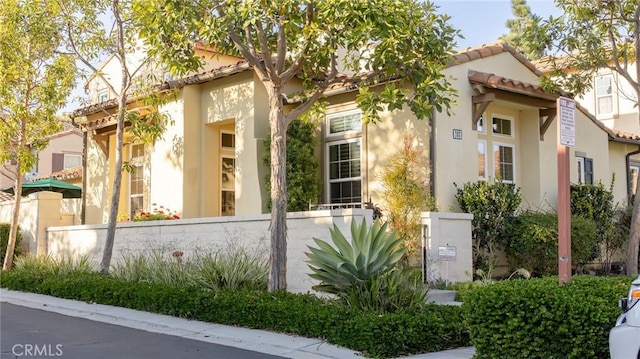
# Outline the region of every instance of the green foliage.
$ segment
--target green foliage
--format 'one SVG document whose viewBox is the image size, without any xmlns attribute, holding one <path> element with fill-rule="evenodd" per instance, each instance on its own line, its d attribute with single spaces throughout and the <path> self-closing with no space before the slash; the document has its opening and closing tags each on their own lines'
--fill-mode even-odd
<svg viewBox="0 0 640 359">
<path fill-rule="evenodd" d="M 512 184 L 504 183 L 497 180 L 479 181 L 473 183 L 465 183 L 461 189 L 454 183 L 456 190 L 455 197 L 462 211 L 475 215 L 472 221 L 473 233 L 473 259 L 474 269 L 487 269 L 495 259 L 495 250 L 504 246 L 503 238 L 507 221 L 513 217 L 521 202 L 520 188 Z"/>
<path fill-rule="evenodd" d="M 170 255 L 160 250 L 154 250 L 137 255 L 128 254 L 112 267 L 112 275 L 121 280 L 131 282 L 141 282 L 187 286 L 200 286 L 214 290 L 223 289 L 266 289 L 266 278 L 268 271 L 266 258 L 262 253 L 252 252 L 243 247 L 235 245 L 231 245 L 217 251 L 196 255 L 191 258 L 185 258 L 183 251 L 173 251 Z"/>
<path fill-rule="evenodd" d="M 544 275 L 557 274 L 558 266 L 558 236 L 557 229 L 558 219 L 555 213 L 524 212 L 509 222 L 506 228 L 505 239 L 506 244 L 504 249 L 512 268 L 525 268 L 536 275 Z M 574 267 L 584 265 L 596 258 L 598 245 L 596 235 L 596 227 L 594 222 L 583 217 L 573 216 L 571 220 L 571 260 Z"/>
<path fill-rule="evenodd" d="M 21 271 L 29 272 L 37 274 L 52 275 L 62 275 L 75 272 L 88 273 L 94 271 L 88 257 L 89 256 L 83 256 L 78 259 L 64 256 L 58 257 L 47 255 L 27 255 L 16 258 L 15 265 L 15 269 Z"/>
<path fill-rule="evenodd" d="M 515 18 L 507 20 L 505 25 L 509 29 L 509 33 L 500 37 L 524 54 L 530 60 L 537 60 L 544 56 L 547 45 L 545 42 L 547 36 L 542 25 L 542 18 L 537 15 L 531 13 L 531 9 L 527 4 L 526 0 L 511 0 L 512 12 Z"/>
<path fill-rule="evenodd" d="M 359 226 L 354 220 L 351 224 L 351 243 L 349 243 L 336 225 L 330 231 L 334 246 L 320 239 L 313 238 L 318 248 L 308 247 L 311 253 L 307 253 L 309 266 L 313 272 L 310 276 L 315 279 L 321 283 L 312 288 L 318 291 L 333 294 L 349 307 L 364 310 L 387 312 L 392 312 L 405 308 L 415 308 L 425 303 L 426 293 L 416 277 L 412 277 L 410 273 L 394 268 L 406 253 L 407 249 L 402 246 L 402 239 L 396 237 L 396 232 L 386 232 L 387 225 L 376 221 L 369 227 L 364 219 Z"/>
<path fill-rule="evenodd" d="M 617 205 L 614 202 L 614 197 L 612 192 L 614 180 L 613 179 L 609 190 L 605 189 L 601 181 L 594 185 L 583 184 L 583 185 L 571 185 L 571 213 L 593 221 L 598 224 L 595 229 L 598 245 L 596 249 L 603 262 L 603 269 L 607 274 L 610 270 L 612 257 L 617 250 L 621 249 L 625 242 L 626 236 L 617 235 L 616 230 L 618 223 L 619 213 L 616 209 Z"/>
<path fill-rule="evenodd" d="M 0 223 L 0 263 L 4 263 L 4 257 L 6 253 L 7 245 L 9 240 L 10 228 L 10 223 Z M 21 244 L 22 240 L 21 230 L 19 226 L 18 227 L 16 241 L 14 253 L 14 259 L 21 254 L 22 250 Z"/>
<path fill-rule="evenodd" d="M 282 291 L 271 292 L 248 290 L 223 290 L 211 291 L 200 287 L 141 282 L 129 282 L 95 273 L 69 273 L 62 275 L 45 275 L 28 271 L 0 272 L 0 282 L 3 287 L 15 290 L 27 291 L 77 300 L 117 306 L 215 323 L 261 329 L 323 339 L 331 343 L 360 351 L 368 357 L 386 358 L 419 353 L 436 351 L 469 345 L 469 338 L 460 307 L 427 305 L 419 311 L 381 314 L 374 312 L 358 312 L 309 294 L 295 294 Z"/>
<path fill-rule="evenodd" d="M 287 211 L 305 211 L 309 210 L 309 204 L 317 202 L 320 192 L 318 182 L 318 175 L 317 170 L 319 165 L 315 152 L 317 140 L 316 135 L 316 130 L 317 126 L 314 123 L 301 120 L 294 120 L 290 125 L 287 132 L 287 169 L 286 173 L 287 189 Z M 268 138 L 264 143 L 264 151 L 263 162 L 267 168 L 271 168 L 271 163 L 270 148 L 271 142 Z M 265 179 L 266 192 L 270 193 L 271 188 L 270 177 L 268 175 Z M 271 210 L 271 196 L 267 197 L 267 208 Z"/>
<path fill-rule="evenodd" d="M 570 284 L 559 285 L 557 276 L 539 279 L 504 281 L 487 286 L 474 288 L 466 294 L 463 306 L 464 316 L 471 335 L 471 343 L 476 349 L 475 358 L 529 358 L 533 359 L 564 358 L 608 358 L 608 334 L 621 310 L 617 307 L 618 298 L 625 297 L 632 279 L 621 277 L 593 277 L 575 276 Z"/>
<path fill-rule="evenodd" d="M 410 132 L 404 135 L 403 145 L 399 149 L 392 157 L 379 175 L 382 188 L 381 196 L 386 205 L 388 212 L 388 223 L 391 229 L 395 230 L 400 238 L 404 238 L 404 245 L 408 248 L 407 255 L 417 254 L 421 244 L 421 212 L 437 210 L 435 199 L 430 195 L 429 188 L 425 181 L 429 174 L 427 172 L 428 167 L 426 158 L 420 148 L 415 142 L 416 136 Z"/>
</svg>

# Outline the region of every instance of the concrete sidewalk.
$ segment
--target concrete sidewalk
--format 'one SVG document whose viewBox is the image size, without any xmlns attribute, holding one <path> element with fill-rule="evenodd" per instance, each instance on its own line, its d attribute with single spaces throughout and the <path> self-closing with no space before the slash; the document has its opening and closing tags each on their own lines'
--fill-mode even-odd
<svg viewBox="0 0 640 359">
<path fill-rule="evenodd" d="M 37 294 L 0 289 L 0 301 L 12 304 L 59 313 L 67 316 L 78 317 L 101 322 L 158 333 L 250 350 L 258 352 L 292 358 L 308 359 L 333 358 L 363 358 L 360 353 L 349 349 L 333 345 L 321 340 L 283 334 L 260 330 L 236 327 L 185 319 L 112 306 L 93 304 Z M 474 348 L 461 348 L 452 350 L 411 356 L 404 358 L 439 359 L 472 359 L 474 352 Z"/>
</svg>

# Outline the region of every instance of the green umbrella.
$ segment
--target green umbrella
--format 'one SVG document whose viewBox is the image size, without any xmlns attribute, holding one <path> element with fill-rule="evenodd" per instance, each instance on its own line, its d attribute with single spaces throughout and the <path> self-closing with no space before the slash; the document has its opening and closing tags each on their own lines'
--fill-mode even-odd
<svg viewBox="0 0 640 359">
<path fill-rule="evenodd" d="M 49 178 L 31 182 L 26 182 L 22 184 L 22 197 L 33 193 L 43 191 L 48 191 L 62 193 L 63 198 L 81 198 L 82 189 L 79 187 L 62 181 L 51 178 Z M 2 190 L 4 192 L 14 194 L 14 187 L 10 187 Z"/>
</svg>

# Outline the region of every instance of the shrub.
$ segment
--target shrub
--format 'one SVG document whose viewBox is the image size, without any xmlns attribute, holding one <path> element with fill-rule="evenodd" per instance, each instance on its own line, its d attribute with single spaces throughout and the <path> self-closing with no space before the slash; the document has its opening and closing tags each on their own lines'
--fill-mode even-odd
<svg viewBox="0 0 640 359">
<path fill-rule="evenodd" d="M 4 256 L 5 256 L 9 239 L 11 223 L 0 223 L 0 263 L 4 263 Z M 19 226 L 18 226 L 15 249 L 14 252 L 14 259 L 22 253 L 22 249 L 21 245 L 22 239 L 21 230 Z"/>
<path fill-rule="evenodd" d="M 307 253 L 309 266 L 313 272 L 310 276 L 322 282 L 313 287 L 315 290 L 336 295 L 342 303 L 354 309 L 384 312 L 394 312 L 401 309 L 413 309 L 424 304 L 426 293 L 421 283 L 410 277 L 410 272 L 402 271 L 395 268 L 408 250 L 402 246 L 402 239 L 396 237 L 396 232 L 386 232 L 387 225 L 375 220 L 370 228 L 364 219 L 359 226 L 354 220 L 351 224 L 351 243 L 348 242 L 337 226 L 330 230 L 335 248 L 323 240 L 313 238 L 319 248 L 308 247 L 311 253 Z"/>
<path fill-rule="evenodd" d="M 511 268 L 524 268 L 536 275 L 546 275 L 557 274 L 558 267 L 557 260 L 558 251 L 557 214 L 549 213 L 525 212 L 509 222 L 507 226 L 505 251 Z M 595 226 L 593 222 L 581 217 L 573 216 L 571 222 L 571 240 L 572 264 L 579 266 L 586 264 L 595 258 L 597 243 Z"/>
<path fill-rule="evenodd" d="M 428 176 L 428 161 L 422 152 L 422 148 L 415 144 L 415 134 L 406 132 L 401 146 L 392 157 L 379 175 L 382 189 L 381 196 L 386 205 L 388 212 L 388 221 L 390 228 L 397 231 L 399 237 L 404 239 L 404 244 L 408 249 L 407 255 L 410 256 L 418 253 L 421 245 L 421 211 L 437 211 L 436 200 L 430 195 L 429 186 L 425 180 Z"/>
<path fill-rule="evenodd" d="M 94 270 L 89 260 L 88 256 L 82 256 L 77 260 L 70 257 L 64 256 L 36 255 L 29 254 L 28 255 L 17 258 L 14 265 L 16 270 L 34 273 L 35 274 L 43 274 L 62 275 L 74 272 L 88 273 Z"/>
<path fill-rule="evenodd" d="M 621 311 L 617 308 L 617 301 L 626 294 L 632 279 L 621 277 L 597 277 L 575 276 L 572 283 L 559 286 L 557 277 L 523 280 L 504 281 L 481 287 L 476 287 L 466 294 L 463 306 L 464 314 L 471 336 L 471 343 L 476 349 L 476 359 L 489 358 L 608 358 L 608 333 Z"/>
<path fill-rule="evenodd" d="M 113 277 L 92 273 L 73 272 L 62 275 L 36 275 L 31 271 L 15 271 L 0 273 L 1 283 L 3 287 L 72 299 L 183 317 L 229 325 L 257 328 L 311 337 L 322 338 L 331 343 L 363 352 L 367 356 L 383 358 L 440 350 L 469 345 L 469 339 L 460 307 L 428 305 L 413 313 L 389 313 L 382 315 L 377 313 L 353 311 L 313 295 L 248 290 L 226 290 L 211 291 L 200 287 L 140 282 L 126 282 Z"/>
<path fill-rule="evenodd" d="M 503 239 L 507 222 L 513 217 L 521 202 L 520 188 L 512 184 L 505 183 L 495 180 L 490 181 L 478 181 L 474 183 L 465 183 L 461 189 L 454 183 L 456 190 L 455 197 L 462 211 L 475 215 L 472 221 L 473 233 L 473 260 L 474 272 L 478 269 L 488 270 L 489 266 L 495 263 L 495 251 L 504 245 Z"/>
</svg>

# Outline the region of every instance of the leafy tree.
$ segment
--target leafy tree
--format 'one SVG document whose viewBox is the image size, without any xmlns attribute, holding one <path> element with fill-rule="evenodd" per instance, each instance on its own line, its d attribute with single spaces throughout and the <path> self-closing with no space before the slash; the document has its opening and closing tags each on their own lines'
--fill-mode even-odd
<svg viewBox="0 0 640 359">
<path fill-rule="evenodd" d="M 546 34 L 542 25 L 542 18 L 532 13 L 530 8 L 527 4 L 526 0 L 511 0 L 512 12 L 515 18 L 507 20 L 505 25 L 509 29 L 509 33 L 502 36 L 501 38 L 520 51 L 530 60 L 538 59 L 544 56 L 547 45 L 545 41 Z"/>
<path fill-rule="evenodd" d="M 57 0 L 64 12 L 64 17 L 67 33 L 67 50 L 72 54 L 84 65 L 91 76 L 99 78 L 115 98 L 116 108 L 114 117 L 116 121 L 115 166 L 106 239 L 100 269 L 101 273 L 108 273 L 110 266 L 116 226 L 123 169 L 131 170 L 132 167 L 123 161 L 123 141 L 126 123 L 130 124 L 128 130 L 136 141 L 149 143 L 161 137 L 168 123 L 167 116 L 156 111 L 157 105 L 163 100 L 155 92 L 148 80 L 154 81 L 153 73 L 145 72 L 152 67 L 149 58 L 135 51 L 137 43 L 136 27 L 132 17 L 131 1 L 122 0 L 71 0 L 67 1 Z M 119 62 L 120 74 L 106 74 L 100 71 L 96 64 L 110 57 Z M 139 109 L 128 109 L 128 102 L 135 99 L 141 107 L 146 107 L 151 111 L 143 114 Z M 108 19 L 112 24 L 103 23 L 100 19 Z M 81 110 L 73 115 L 79 117 L 83 114 Z"/>
<path fill-rule="evenodd" d="M 310 201 L 316 201 L 320 193 L 318 182 L 319 182 L 317 170 L 319 165 L 315 154 L 316 144 L 316 130 L 317 126 L 312 122 L 300 120 L 295 120 L 290 125 L 287 132 L 287 175 L 286 179 L 287 185 L 287 211 L 308 211 Z M 269 151 L 270 147 L 270 139 L 264 142 L 266 152 L 263 158 L 263 162 L 269 169 L 271 166 L 271 159 Z M 265 179 L 266 188 L 270 193 L 270 176 Z M 271 203 L 268 198 L 267 209 L 271 210 Z"/>
<path fill-rule="evenodd" d="M 403 238 L 404 246 L 408 249 L 407 255 L 413 255 L 418 251 L 421 242 L 420 237 L 422 225 L 420 212 L 437 210 L 435 199 L 430 195 L 429 186 L 424 179 L 429 178 L 426 169 L 428 168 L 427 161 L 420 148 L 415 144 L 415 134 L 406 132 L 402 144 L 397 152 L 383 169 L 379 176 L 381 181 L 382 191 L 381 195 L 389 211 L 388 220 L 390 227 L 398 232 L 398 237 Z"/>
<path fill-rule="evenodd" d="M 555 57 L 546 58 L 548 64 L 553 70 L 543 84 L 547 87 L 559 86 L 580 96 L 593 86 L 593 77 L 599 69 L 609 69 L 617 73 L 628 82 L 634 94 L 636 104 L 640 105 L 640 85 L 638 73 L 640 66 L 640 4 L 635 1 L 612 0 L 608 1 L 594 0 L 575 1 L 571 0 L 555 0 L 563 15 L 557 18 L 552 18 L 542 23 L 546 34 L 545 43 L 551 44 Z M 634 204 L 633 217 L 626 252 L 626 275 L 636 276 L 638 272 L 638 255 L 640 243 L 640 201 L 636 198 Z"/>
<path fill-rule="evenodd" d="M 448 16 L 436 13 L 434 5 L 427 1 L 409 0 L 405 1 L 371 0 L 362 1 L 342 0 L 315 1 L 311 0 L 258 1 L 252 0 L 219 1 L 207 0 L 196 2 L 185 0 L 138 0 L 135 9 L 144 25 L 141 35 L 151 44 L 153 53 L 159 56 L 178 75 L 200 67 L 200 60 L 194 56 L 193 41 L 197 39 L 213 46 L 221 52 L 240 55 L 247 61 L 266 90 L 268 98 L 271 145 L 271 236 L 269 290 L 286 288 L 286 134 L 289 124 L 317 104 L 329 87 L 338 84 L 357 84 L 359 91 L 356 100 L 363 113 L 365 123 L 380 121 L 380 111 L 399 109 L 407 105 L 419 119 L 428 117 L 432 108 L 441 111 L 450 107 L 450 98 L 453 94 L 450 82 L 442 73 L 451 56 L 457 31 L 448 24 Z M 289 98 L 285 92 L 288 85 L 301 85 L 301 93 Z M 283 106 L 294 101 L 298 105 L 287 112 Z"/>
<path fill-rule="evenodd" d="M 16 165 L 4 168 L 13 172 L 15 198 L 9 238 L 4 259 L 3 270 L 11 269 L 18 231 L 18 222 L 22 193 L 23 175 L 32 170 L 37 161 L 36 152 L 45 148 L 48 142 L 47 137 L 61 130 L 61 124 L 56 115 L 56 111 L 62 107 L 74 84 L 75 68 L 74 59 L 57 51 L 62 44 L 63 27 L 58 16 L 60 10 L 55 3 L 35 0 L 4 0 L 0 9 L 0 163 L 12 162 Z"/>
</svg>

